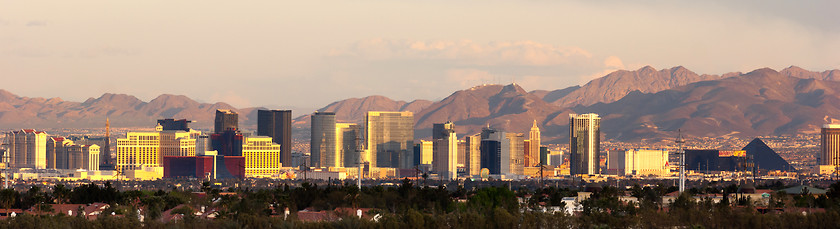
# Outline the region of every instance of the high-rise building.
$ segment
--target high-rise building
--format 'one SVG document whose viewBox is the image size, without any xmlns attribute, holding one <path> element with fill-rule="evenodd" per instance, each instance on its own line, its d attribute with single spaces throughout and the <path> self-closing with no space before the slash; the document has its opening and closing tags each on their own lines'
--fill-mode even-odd
<svg viewBox="0 0 840 229">
<path fill-rule="evenodd" d="M 281 145 L 281 163 L 288 166 L 292 161 L 292 137 L 291 128 L 292 110 L 258 110 L 258 125 L 257 134 L 260 136 L 268 136 L 272 137 L 274 143 Z"/>
<path fill-rule="evenodd" d="M 433 141 L 420 140 L 419 146 L 420 148 L 420 157 L 419 155 L 420 163 L 418 164 L 426 164 L 431 165 L 433 161 L 434 149 L 434 145 Z"/>
<path fill-rule="evenodd" d="M 216 110 L 215 120 L 214 125 L 215 123 L 214 133 L 221 133 L 227 130 L 239 130 L 238 125 L 238 114 L 231 110 L 221 109 Z"/>
<path fill-rule="evenodd" d="M 547 147 L 540 147 L 540 165 L 548 165 L 548 155 L 551 153 Z"/>
<path fill-rule="evenodd" d="M 242 154 L 245 158 L 245 176 L 260 176 L 264 177 L 279 174 L 281 166 L 280 160 L 281 152 L 281 147 L 273 142 L 272 138 L 268 136 L 254 136 L 250 137 L 246 137 L 242 149 Z"/>
<path fill-rule="evenodd" d="M 46 157 L 47 133 L 42 131 L 37 131 L 33 129 L 24 129 L 17 131 L 11 131 L 6 133 L 6 138 L 10 164 L 14 167 L 21 168 L 29 168 L 44 169 L 47 165 Z"/>
<path fill-rule="evenodd" d="M 530 140 L 525 139 L 523 143 L 524 143 L 523 160 L 524 158 L 524 167 L 531 167 L 535 166 L 530 164 L 531 159 L 530 150 L 531 150 L 530 145 Z"/>
<path fill-rule="evenodd" d="M 242 156 L 242 148 L 244 141 L 244 136 L 237 131 L 232 130 L 228 130 L 223 132 L 210 135 L 210 141 L 213 151 L 217 151 L 218 156 Z"/>
<path fill-rule="evenodd" d="M 49 137 L 47 141 L 46 148 L 46 169 L 69 169 L 67 158 L 68 156 L 65 147 L 74 143 L 70 140 L 62 137 Z"/>
<path fill-rule="evenodd" d="M 612 150 L 608 152 L 608 156 L 607 169 L 606 173 L 612 175 L 620 175 L 622 176 L 629 175 L 646 176 L 644 175 L 663 176 L 669 174 L 668 163 L 668 150 L 631 149 L 625 150 Z"/>
<path fill-rule="evenodd" d="M 365 159 L 370 163 L 371 167 L 380 167 L 401 168 L 406 169 L 414 167 L 413 163 L 414 119 L 412 112 L 393 112 L 371 111 L 366 114 L 365 131 L 368 153 Z"/>
<path fill-rule="evenodd" d="M 335 162 L 333 167 L 355 167 L 359 161 L 359 156 L 357 138 L 361 138 L 361 127 L 354 123 L 336 123 L 335 134 L 336 132 L 336 153 L 334 158 Z"/>
<path fill-rule="evenodd" d="M 510 147 L 508 151 L 509 152 L 508 157 L 502 159 L 504 163 L 506 159 L 508 172 L 508 173 L 513 174 L 520 175 L 524 175 L 524 164 L 525 166 L 524 158 L 524 154 L 525 150 L 524 145 L 524 135 L 520 133 L 506 133 L 503 145 L 506 143 Z M 505 167 L 503 164 L 503 172 Z"/>
<path fill-rule="evenodd" d="M 310 162 L 309 167 L 337 167 L 337 161 L 339 160 L 336 154 L 336 122 L 335 113 L 329 112 L 316 112 L 309 117 L 311 117 L 310 158 Z"/>
<path fill-rule="evenodd" d="M 160 119 L 156 121 L 158 122 L 157 123 L 162 126 L 163 130 L 178 130 L 190 132 L 189 123 L 193 122 L 185 119 Z M 233 119 L 236 121 L 234 122 L 238 122 L 238 117 Z M 235 125 L 233 126 L 237 126 L 239 125 Z M 217 113 L 218 115 L 218 110 Z M 231 117 L 226 117 L 229 118 Z M 224 120 L 223 123 L 225 122 Z"/>
<path fill-rule="evenodd" d="M 481 134 L 476 134 L 474 135 L 470 135 L 465 138 L 465 144 L 466 146 L 464 152 L 466 155 L 465 169 L 470 176 L 480 175 L 481 165 Z"/>
<path fill-rule="evenodd" d="M 191 134 L 190 132 L 170 130 L 159 131 L 160 137 L 160 152 L 162 156 L 195 156 L 196 139 L 192 138 Z"/>
<path fill-rule="evenodd" d="M 93 171 L 95 170 L 99 170 L 100 160 L 100 147 L 97 145 L 77 145 L 73 144 L 66 147 L 65 149 L 67 152 L 69 169 L 80 169 Z"/>
<path fill-rule="evenodd" d="M 434 130 L 441 133 L 437 134 L 432 135 L 439 137 L 433 140 L 433 171 L 439 175 L 443 179 L 453 179 L 457 178 L 458 148 L 458 142 L 453 123 L 448 122 L 444 124 L 434 124 Z"/>
<path fill-rule="evenodd" d="M 570 174 L 574 175 L 583 174 L 593 175 L 594 174 L 600 174 L 600 121 L 600 117 L 596 114 L 591 113 L 579 115 L 575 114 L 570 114 L 569 137 L 570 135 Z"/>
<path fill-rule="evenodd" d="M 534 119 L 533 125 L 529 132 L 528 147 L 528 161 L 526 161 L 526 166 L 533 167 L 538 167 L 540 163 L 540 158 L 541 136 L 540 130 L 537 125 L 537 121 Z"/>
<path fill-rule="evenodd" d="M 840 124 L 827 124 L 822 127 L 821 132 L 821 144 L 820 165 L 830 165 L 836 168 L 840 167 Z"/>
<path fill-rule="evenodd" d="M 160 147 L 160 132 L 128 132 L 125 138 L 117 138 L 117 147 L 116 170 L 124 172 L 128 170 L 135 170 L 141 168 L 142 166 L 153 167 L 159 167 L 161 162 Z"/>
<path fill-rule="evenodd" d="M 192 136 L 197 134 L 193 132 L 177 131 L 169 130 L 164 132 L 161 126 L 157 125 L 155 132 L 128 132 L 125 138 L 117 139 L 117 155 L 115 169 L 119 171 L 136 170 L 142 167 L 162 167 L 162 156 L 183 156 L 181 157 L 195 156 L 196 141 Z"/>
<path fill-rule="evenodd" d="M 480 149 L 481 154 L 480 157 L 481 162 L 479 167 L 488 169 L 490 174 L 502 174 L 509 173 L 509 162 L 510 154 L 509 150 L 510 148 L 509 143 L 506 139 L 505 132 L 489 128 L 484 128 L 480 134 L 481 138 Z"/>
</svg>

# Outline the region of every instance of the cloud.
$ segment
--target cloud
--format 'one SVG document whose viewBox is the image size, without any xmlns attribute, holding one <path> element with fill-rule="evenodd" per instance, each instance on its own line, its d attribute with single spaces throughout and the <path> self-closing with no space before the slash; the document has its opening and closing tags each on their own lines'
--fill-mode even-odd
<svg viewBox="0 0 840 229">
<path fill-rule="evenodd" d="M 489 72 L 476 69 L 450 69 L 446 71 L 446 77 L 448 82 L 456 84 L 463 88 L 469 87 L 482 84 L 490 83 L 494 83 L 498 76 L 490 74 Z"/>
<path fill-rule="evenodd" d="M 469 40 L 446 40 L 424 41 L 400 40 L 371 39 L 357 42 L 349 47 L 342 49 L 334 49 L 327 55 L 333 57 L 346 57 L 361 58 L 369 60 L 391 60 L 395 59 L 412 60 L 441 60 L 452 61 L 457 64 L 466 65 L 490 66 L 497 65 L 548 66 L 573 63 L 592 58 L 592 54 L 582 48 L 570 46 L 560 46 L 535 42 L 527 40 L 520 41 L 480 43 Z"/>
<path fill-rule="evenodd" d="M 224 102 L 229 104 L 235 107 L 240 108 L 251 107 L 252 103 L 246 98 L 238 94 L 235 91 L 230 90 L 219 93 L 217 92 L 210 96 L 210 101 L 215 101 Z"/>
<path fill-rule="evenodd" d="M 409 40 L 369 39 L 354 42 L 345 47 L 333 49 L 326 54 L 324 65 L 330 66 L 319 78 L 328 79 L 338 90 L 355 91 L 348 94 L 363 94 L 368 93 L 381 94 L 397 99 L 434 99 L 443 97 L 456 90 L 460 90 L 483 84 L 507 84 L 515 82 L 527 90 L 545 89 L 550 90 L 586 83 L 596 75 L 600 77 L 608 73 L 625 67 L 624 62 L 618 56 L 600 56 L 580 47 L 542 43 L 530 40 L 478 42 L 470 40 L 437 40 L 427 41 Z M 364 85 L 364 88 L 353 88 L 349 85 Z"/>
<path fill-rule="evenodd" d="M 621 59 L 615 56 L 608 56 L 604 61 L 604 63 L 605 67 L 609 68 L 618 69 L 625 69 L 625 67 Z"/>
</svg>

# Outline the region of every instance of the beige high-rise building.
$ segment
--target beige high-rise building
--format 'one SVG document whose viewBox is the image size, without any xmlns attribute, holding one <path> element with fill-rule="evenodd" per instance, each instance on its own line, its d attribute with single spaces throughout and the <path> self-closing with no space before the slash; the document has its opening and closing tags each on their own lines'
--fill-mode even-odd
<svg viewBox="0 0 840 229">
<path fill-rule="evenodd" d="M 612 150 L 608 152 L 607 170 L 606 173 L 612 175 L 619 175 L 624 176 L 628 175 L 645 176 L 666 176 L 670 172 L 667 166 L 668 160 L 668 150 L 630 149 L 626 150 Z"/>
<path fill-rule="evenodd" d="M 821 132 L 821 146 L 820 165 L 828 165 L 833 166 L 836 168 L 840 167 L 840 124 L 827 124 L 822 127 Z"/>
<path fill-rule="evenodd" d="M 251 177 L 264 177 L 279 174 L 281 167 L 281 145 L 273 143 L 273 138 L 269 136 L 253 136 L 244 138 L 242 149 L 242 154 L 245 158 L 245 175 Z"/>
<path fill-rule="evenodd" d="M 196 140 L 193 136 L 193 132 L 179 131 L 166 130 L 160 132 L 160 142 L 161 152 L 162 156 L 196 156 Z"/>
<path fill-rule="evenodd" d="M 68 157 L 66 147 L 75 144 L 71 140 L 61 137 L 49 137 L 47 142 L 46 149 L 46 155 L 47 169 L 69 169 L 68 161 Z"/>
<path fill-rule="evenodd" d="M 327 167 L 354 167 L 358 161 L 357 147 L 356 138 L 359 137 L 360 132 L 358 124 L 353 123 L 336 123 L 335 126 L 335 138 L 336 136 L 335 145 L 336 143 L 334 156 L 328 160 Z"/>
<path fill-rule="evenodd" d="M 481 165 L 481 153 L 480 149 L 481 143 L 481 134 L 474 134 L 476 135 L 467 136 L 465 139 L 466 147 L 465 152 L 467 160 L 465 164 L 465 168 L 469 175 L 472 176 L 480 175 Z"/>
<path fill-rule="evenodd" d="M 533 167 L 539 167 L 540 161 L 541 134 L 536 120 L 534 120 L 533 125 L 529 133 L 529 139 L 528 162 L 526 162 L 526 166 Z"/>
<path fill-rule="evenodd" d="M 509 173 L 519 175 L 524 175 L 524 135 L 520 133 L 506 133 L 505 137 L 508 142 L 507 146 L 509 146 L 508 153 L 509 151 L 509 164 L 507 168 L 509 168 Z M 503 172 L 505 165 L 501 165 L 503 166 Z M 503 142 L 503 148 L 505 145 Z"/>
<path fill-rule="evenodd" d="M 33 129 L 23 129 L 23 130 L 7 132 L 6 135 L 6 141 L 9 156 L 9 160 L 12 167 L 21 168 L 28 168 L 45 169 L 47 165 L 46 157 L 47 133 L 42 131 L 37 131 Z"/>
<path fill-rule="evenodd" d="M 434 145 L 433 154 L 433 171 L 439 175 L 443 179 L 453 179 L 457 178 L 458 148 L 458 141 L 457 136 L 454 130 L 454 125 L 449 125 L 446 129 L 440 130 L 441 132 L 438 139 L 433 140 Z"/>
<path fill-rule="evenodd" d="M 95 170 L 99 170 L 100 152 L 100 148 L 97 144 L 91 145 L 77 145 L 73 144 L 66 147 L 65 150 L 67 151 L 68 159 L 68 169 L 80 169 L 92 171 Z"/>
<path fill-rule="evenodd" d="M 379 167 L 400 168 L 407 169 L 414 168 L 413 161 L 414 123 L 413 112 L 398 112 L 369 111 L 365 118 L 365 126 L 366 146 L 368 153 L 365 157 L 366 162 L 370 162 L 370 167 Z"/>
<path fill-rule="evenodd" d="M 420 140 L 421 158 L 421 164 L 432 164 L 433 160 L 434 150 L 434 145 L 433 141 Z"/>
</svg>

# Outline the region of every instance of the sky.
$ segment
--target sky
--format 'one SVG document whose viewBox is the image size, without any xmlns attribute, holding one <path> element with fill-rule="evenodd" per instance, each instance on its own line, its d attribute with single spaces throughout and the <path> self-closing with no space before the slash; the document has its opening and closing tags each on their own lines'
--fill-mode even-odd
<svg viewBox="0 0 840 229">
<path fill-rule="evenodd" d="M 518 84 L 527 90 L 553 90 L 581 84 L 619 69 L 634 70 L 649 65 L 657 69 L 683 66 L 699 74 L 719 74 L 768 67 L 778 70 L 794 65 L 813 71 L 840 69 L 840 21 L 835 17 L 840 1 L 713 0 L 709 1 L 610 0 L 598 1 L 442 1 L 330 1 L 203 1 L 191 0 L 169 1 L 32 1 L 0 0 L 0 88 L 27 97 L 58 97 L 70 101 L 81 101 L 107 93 L 131 94 L 147 102 L 161 94 L 179 94 L 204 102 L 225 102 L 238 107 L 254 107 L 314 109 L 342 99 L 375 95 L 409 101 L 416 99 L 439 100 L 456 91 L 485 83 Z"/>
</svg>

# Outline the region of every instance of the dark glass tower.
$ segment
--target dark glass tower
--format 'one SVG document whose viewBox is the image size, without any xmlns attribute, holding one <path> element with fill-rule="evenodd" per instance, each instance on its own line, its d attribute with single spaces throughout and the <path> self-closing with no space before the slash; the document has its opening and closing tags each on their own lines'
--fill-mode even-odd
<svg viewBox="0 0 840 229">
<path fill-rule="evenodd" d="M 292 137 L 291 128 L 292 110 L 258 110 L 258 121 L 257 134 L 260 136 L 269 136 L 273 138 L 273 142 L 281 145 L 281 163 L 285 166 L 291 165 L 292 159 L 291 155 L 292 153 Z"/>
<path fill-rule="evenodd" d="M 228 130 L 238 130 L 238 114 L 231 110 L 216 110 L 215 122 L 215 126 L 214 133 L 222 133 Z"/>
<path fill-rule="evenodd" d="M 180 130 L 189 132 L 190 131 L 189 124 L 191 121 L 184 119 L 159 119 L 158 118 L 157 123 L 162 126 L 163 130 Z"/>
<path fill-rule="evenodd" d="M 336 126 L 335 113 L 329 112 L 315 112 L 311 117 L 310 159 L 310 167 L 336 167 Z"/>
</svg>

